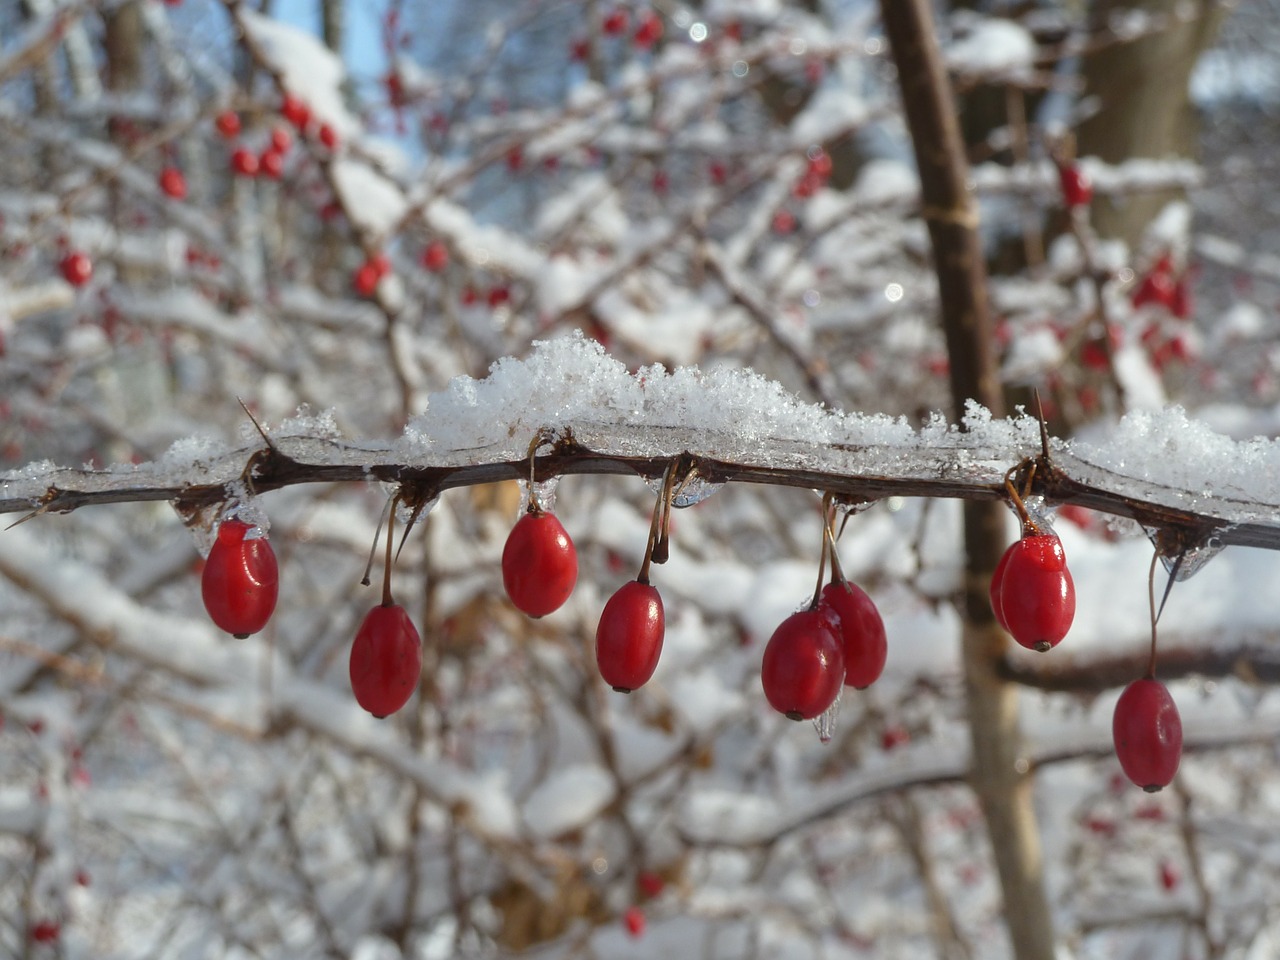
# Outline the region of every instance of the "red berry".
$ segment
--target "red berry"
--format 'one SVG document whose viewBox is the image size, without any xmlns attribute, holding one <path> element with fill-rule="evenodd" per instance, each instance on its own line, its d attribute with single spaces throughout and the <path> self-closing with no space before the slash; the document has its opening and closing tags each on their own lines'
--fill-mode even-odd
<svg viewBox="0 0 1280 960">
<path fill-rule="evenodd" d="M 662 650 L 665 623 L 663 606 L 658 590 L 648 583 L 632 581 L 623 585 L 606 603 L 596 633 L 596 656 L 600 673 L 605 682 L 620 692 L 629 692 L 645 684 L 654 673 Z"/>
<path fill-rule="evenodd" d="M 76 872 L 74 879 L 76 884 L 82 887 L 89 887 L 91 883 L 91 878 L 89 873 L 85 869 L 81 869 Z"/>
<path fill-rule="evenodd" d="M 283 174 L 284 159 L 283 155 L 272 148 L 263 152 L 258 160 L 259 171 L 262 175 L 274 180 L 279 180 Z"/>
<path fill-rule="evenodd" d="M 227 139 L 231 139 L 237 136 L 241 130 L 241 122 L 237 112 L 230 110 L 219 113 L 215 120 L 215 126 L 220 135 Z"/>
<path fill-rule="evenodd" d="M 60 937 L 60 924 L 53 920 L 42 920 L 33 925 L 30 932 L 30 939 L 36 943 L 56 943 Z"/>
<path fill-rule="evenodd" d="M 881 737 L 881 747 L 886 753 L 910 742 L 911 737 L 909 731 L 899 724 L 894 724 L 883 729 Z"/>
<path fill-rule="evenodd" d="M 728 171 L 727 167 L 724 163 L 717 161 L 713 161 L 709 166 L 709 175 L 713 184 L 718 185 L 722 185 L 728 180 Z"/>
<path fill-rule="evenodd" d="M 510 289 L 504 285 L 499 285 L 490 290 L 487 297 L 487 302 L 491 308 L 496 308 L 510 301 Z"/>
<path fill-rule="evenodd" d="M 184 199 L 187 194 L 187 185 L 184 176 L 181 171 L 173 167 L 166 167 L 161 171 L 158 182 L 162 192 L 175 199 Z"/>
<path fill-rule="evenodd" d="M 1166 687 L 1151 677 L 1132 682 L 1124 691 L 1117 702 L 1113 718 L 1113 737 L 1117 756 L 1126 775 L 1134 783 L 1148 792 L 1156 792 L 1171 782 L 1179 766 L 1182 744 L 1182 725 L 1176 706 Z"/>
<path fill-rule="evenodd" d="M 1010 546 L 997 568 L 999 581 L 993 578 L 991 597 L 997 618 L 1018 643 L 1027 648 L 1045 652 L 1058 644 L 1069 631 L 1075 613 L 1075 591 L 1059 538 L 1053 535 L 1040 534 L 1023 537 Z"/>
<path fill-rule="evenodd" d="M 830 176 L 833 168 L 833 162 L 829 154 L 822 149 L 809 158 L 808 169 L 808 173 L 822 180 Z"/>
<path fill-rule="evenodd" d="M 367 261 L 373 268 L 379 279 L 387 275 L 391 272 L 392 266 L 389 256 L 383 252 L 379 252 L 372 255 Z"/>
<path fill-rule="evenodd" d="M 640 18 L 633 36 L 633 42 L 637 48 L 644 50 L 652 47 L 663 34 L 663 25 L 661 19 L 655 11 L 646 11 Z"/>
<path fill-rule="evenodd" d="M 441 272 L 447 264 L 449 259 L 448 248 L 439 240 L 432 240 L 424 250 L 421 259 L 422 265 L 431 272 Z"/>
<path fill-rule="evenodd" d="M 220 524 L 215 542 L 205 562 L 202 578 L 202 594 L 204 605 L 214 623 L 221 629 L 242 639 L 262 629 L 274 610 L 278 594 L 278 568 L 274 551 L 265 537 L 246 538 L 252 526 L 238 519 L 227 519 Z"/>
<path fill-rule="evenodd" d="M 833 581 L 823 589 L 821 604 L 830 608 L 838 623 L 838 634 L 843 644 L 843 659 L 845 671 L 845 685 L 864 690 L 877 680 L 883 671 L 887 657 L 887 643 L 883 621 L 873 601 L 860 587 L 853 583 Z"/>
<path fill-rule="evenodd" d="M 330 151 L 336 150 L 338 143 L 338 136 L 336 131 L 329 123 L 325 123 L 320 126 L 317 136 L 321 144 Z"/>
<path fill-rule="evenodd" d="M 1137 308 L 1147 305 L 1157 305 L 1171 310 L 1177 298 L 1177 284 L 1169 273 L 1162 270 L 1154 269 L 1141 282 L 1131 295 L 1132 305 Z"/>
<path fill-rule="evenodd" d="M 665 170 L 658 170 L 653 174 L 652 186 L 653 192 L 659 195 L 664 195 L 669 191 L 670 183 L 669 177 Z"/>
<path fill-rule="evenodd" d="M 585 38 L 578 38 L 572 41 L 570 48 L 570 56 L 572 61 L 579 62 L 584 62 L 590 59 L 591 51 L 591 44 L 589 39 Z"/>
<path fill-rule="evenodd" d="M 88 256 L 81 252 L 75 251 L 65 255 L 60 262 L 60 270 L 65 280 L 73 286 L 78 287 L 86 285 L 92 277 L 93 271 L 92 262 Z"/>
<path fill-rule="evenodd" d="M 628 20 L 626 11 L 623 9 L 615 9 L 608 14 L 603 20 L 601 29 L 604 34 L 612 36 L 620 35 L 626 29 Z"/>
<path fill-rule="evenodd" d="M 367 260 L 354 273 L 352 282 L 354 290 L 360 295 L 367 297 L 373 295 L 381 278 L 377 265 L 371 260 Z"/>
<path fill-rule="evenodd" d="M 505 590 L 513 604 L 530 617 L 539 618 L 556 610 L 568 599 L 576 583 L 578 568 L 576 550 L 566 531 L 554 514 L 532 509 L 522 517 L 513 528 L 506 541 L 501 563 Z"/>
<path fill-rule="evenodd" d="M 781 209 L 776 212 L 772 220 L 771 226 L 774 233 L 782 235 L 789 234 L 795 230 L 797 225 L 795 216 L 789 210 Z"/>
<path fill-rule="evenodd" d="M 1175 865 L 1166 860 L 1161 862 L 1159 872 L 1160 880 L 1162 888 L 1166 891 L 1173 891 L 1178 885 L 1181 878 L 1180 873 Z"/>
<path fill-rule="evenodd" d="M 634 938 L 638 938 L 642 936 L 645 930 L 646 922 L 646 918 L 644 912 L 638 907 L 632 906 L 625 911 L 623 919 L 625 927 L 629 935 Z"/>
<path fill-rule="evenodd" d="M 1068 209 L 1073 209 L 1086 206 L 1091 202 L 1093 193 L 1091 181 L 1076 163 L 1066 163 L 1059 166 L 1059 173 L 1061 189 L 1064 203 Z"/>
<path fill-rule="evenodd" d="M 367 614 L 358 631 L 351 649 L 349 668 L 352 690 L 360 706 L 380 719 L 398 711 L 410 698 L 418 686 L 422 665 L 420 636 L 404 608 L 397 604 L 376 606 Z"/>
<path fill-rule="evenodd" d="M 641 870 L 637 876 L 637 887 L 644 896 L 651 899 L 661 895 L 665 887 L 665 882 L 661 875 L 649 870 Z"/>
<path fill-rule="evenodd" d="M 239 147 L 231 154 L 231 166 L 234 173 L 239 176 L 252 177 L 258 173 L 259 165 L 258 157 L 245 147 Z"/>
<path fill-rule="evenodd" d="M 277 126 L 272 129 L 270 137 L 271 149 L 282 155 L 288 153 L 293 144 L 293 139 L 289 132 L 285 127 Z"/>
<path fill-rule="evenodd" d="M 791 614 L 773 633 L 764 652 L 761 677 L 766 698 L 774 709 L 795 720 L 815 718 L 829 708 L 838 695 L 844 680 L 843 652 L 828 613 L 820 608 Z"/>
<path fill-rule="evenodd" d="M 304 129 L 309 121 L 311 116 L 309 107 L 298 98 L 291 94 L 286 94 L 283 100 L 280 112 L 283 117 L 298 130 Z"/>
</svg>

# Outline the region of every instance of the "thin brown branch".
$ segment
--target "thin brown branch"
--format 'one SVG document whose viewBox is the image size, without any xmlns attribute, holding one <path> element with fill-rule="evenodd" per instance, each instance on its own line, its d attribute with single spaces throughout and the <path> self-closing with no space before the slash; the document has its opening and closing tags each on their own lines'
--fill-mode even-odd
<svg viewBox="0 0 1280 960">
<path fill-rule="evenodd" d="M 850 502 L 873 501 L 893 496 L 961 499 L 972 503 L 1004 500 L 1004 472 L 1034 450 L 996 447 L 954 433 L 935 446 L 837 443 L 819 444 L 797 440 L 744 437 L 716 431 L 609 424 L 590 424 L 561 431 L 555 445 L 537 459 L 537 479 L 570 475 L 620 475 L 659 479 L 671 461 L 682 458 L 704 481 L 752 483 L 828 491 Z M 357 445 L 306 437 L 275 437 L 277 449 L 242 448 L 177 469 L 159 462 L 125 470 L 53 469 L 46 473 L 0 475 L 0 513 L 61 513 L 92 505 L 169 500 L 187 514 L 230 500 L 252 459 L 251 486 L 259 494 L 301 484 L 381 481 L 401 485 L 412 502 L 426 502 L 444 490 L 528 477 L 528 459 L 496 445 L 418 454 L 410 462 L 391 445 Z M 1053 503 L 1071 503 L 1170 532 L 1169 542 L 1195 546 L 1213 538 L 1222 544 L 1280 549 L 1280 506 L 1221 496 L 1201 496 L 1191 510 L 1184 491 L 1101 469 L 1059 448 L 1050 467 L 1037 470 L 1033 490 Z"/>
</svg>

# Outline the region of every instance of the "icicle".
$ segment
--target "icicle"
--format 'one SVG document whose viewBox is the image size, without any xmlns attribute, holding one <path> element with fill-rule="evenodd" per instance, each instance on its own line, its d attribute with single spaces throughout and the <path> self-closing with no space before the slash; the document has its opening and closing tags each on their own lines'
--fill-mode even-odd
<svg viewBox="0 0 1280 960">
<path fill-rule="evenodd" d="M 544 512 L 554 512 L 556 492 L 560 478 L 559 476 L 553 476 L 544 481 L 533 484 L 532 489 L 537 502 Z M 517 516 L 521 516 L 527 511 L 530 500 L 530 482 L 521 478 L 518 482 L 521 495 L 519 509 Z"/>
<path fill-rule="evenodd" d="M 1225 546 L 1221 535 L 1227 528 L 1216 530 L 1202 543 L 1184 550 L 1171 550 L 1166 547 L 1168 536 L 1161 528 L 1143 527 L 1159 552 L 1161 562 L 1168 574 L 1176 581 L 1183 581 L 1189 579 L 1201 570 L 1214 557 L 1220 553 Z"/>
<path fill-rule="evenodd" d="M 812 720 L 813 724 L 818 734 L 820 742 L 824 744 L 829 743 L 833 738 L 839 713 L 843 690 L 843 685 L 835 700 L 828 709 Z"/>
</svg>

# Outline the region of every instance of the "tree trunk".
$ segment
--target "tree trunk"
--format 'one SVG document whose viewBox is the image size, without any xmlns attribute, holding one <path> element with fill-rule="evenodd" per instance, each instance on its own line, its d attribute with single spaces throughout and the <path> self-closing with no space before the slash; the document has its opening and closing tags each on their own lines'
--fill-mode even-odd
<svg viewBox="0 0 1280 960">
<path fill-rule="evenodd" d="M 984 261 L 977 231 L 977 209 L 966 187 L 967 166 L 951 91 L 936 40 L 929 0 L 881 0 L 881 13 L 898 72 L 906 116 L 920 173 L 922 213 L 930 232 L 950 365 L 952 402 L 957 419 L 971 397 L 999 416 L 1003 414 L 1003 400 L 993 353 Z M 1016 690 L 997 673 L 1008 639 L 996 624 L 987 599 L 989 581 L 1005 544 L 1005 508 L 998 502 L 966 503 L 964 511 L 966 561 L 960 606 L 964 666 L 972 747 L 971 782 L 984 811 L 1003 892 L 1005 918 L 1017 960 L 1054 960 L 1054 937 L 1043 877 L 1040 843 L 1025 762 L 1020 764 Z"/>
<path fill-rule="evenodd" d="M 1179 19 L 1180 0 L 1098 0 L 1093 20 L 1100 25 L 1120 10 L 1139 9 L 1168 20 L 1167 26 L 1132 42 L 1112 43 L 1084 57 L 1081 65 L 1086 97 L 1095 97 L 1100 109 L 1080 124 L 1077 132 L 1079 152 L 1113 163 L 1139 157 L 1155 158 L 1190 157 L 1196 153 L 1197 119 L 1189 98 L 1189 77 L 1200 54 L 1215 39 L 1226 8 L 1215 0 L 1201 0 L 1193 6 L 1194 17 Z M 1093 204 L 1092 221 L 1100 235 L 1125 240 L 1133 249 L 1141 239 L 1144 229 L 1166 204 L 1182 195 L 1180 191 L 1165 191 L 1124 198 L 1117 203 L 1100 196 Z"/>
</svg>

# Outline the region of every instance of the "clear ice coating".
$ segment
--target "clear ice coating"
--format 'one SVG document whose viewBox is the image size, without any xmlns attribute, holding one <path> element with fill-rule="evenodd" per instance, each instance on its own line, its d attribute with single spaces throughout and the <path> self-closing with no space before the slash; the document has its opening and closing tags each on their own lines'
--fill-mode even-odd
<svg viewBox="0 0 1280 960">
<path fill-rule="evenodd" d="M 695 467 L 682 479 L 677 482 L 672 497 L 672 506 L 678 508 L 690 507 L 705 501 L 719 491 L 725 484 L 721 482 L 711 482 L 700 476 Z M 662 493 L 663 478 L 659 476 L 645 480 L 647 486 L 657 496 Z"/>
<path fill-rule="evenodd" d="M 1048 505 L 1043 497 L 1038 495 L 1024 497 L 1023 504 L 1032 522 L 1045 534 L 1053 534 L 1054 530 L 1053 522 L 1054 516 L 1053 509 Z"/>
<path fill-rule="evenodd" d="M 1162 565 L 1175 582 L 1188 580 L 1202 569 L 1210 560 L 1221 552 L 1225 545 L 1221 535 L 1224 530 L 1217 530 L 1210 534 L 1203 543 L 1182 551 L 1165 552 L 1161 541 L 1165 538 L 1161 527 L 1143 527 L 1158 551 Z"/>
<path fill-rule="evenodd" d="M 554 476 L 544 481 L 538 482 L 532 485 L 533 495 L 541 509 L 547 512 L 554 512 L 557 488 L 560 480 L 560 476 Z M 517 516 L 523 515 L 529 507 L 531 486 L 529 481 L 523 479 L 518 481 L 521 495 L 519 509 Z"/>
<path fill-rule="evenodd" d="M 813 724 L 818 734 L 820 742 L 824 744 L 829 743 L 833 738 L 839 713 L 843 690 L 843 684 L 834 702 L 822 713 L 813 719 Z"/>
</svg>

